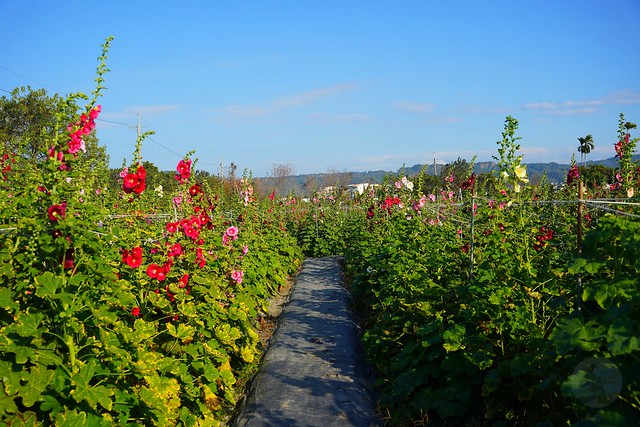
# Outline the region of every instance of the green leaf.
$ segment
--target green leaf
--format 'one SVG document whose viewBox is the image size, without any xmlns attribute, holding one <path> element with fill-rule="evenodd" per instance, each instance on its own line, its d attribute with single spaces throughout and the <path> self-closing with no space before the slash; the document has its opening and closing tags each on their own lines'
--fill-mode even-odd
<svg viewBox="0 0 640 427">
<path fill-rule="evenodd" d="M 10 395 L 6 394 L 4 389 L 0 389 L 0 413 L 6 414 L 7 413 L 15 413 L 18 411 L 17 407 L 15 403 L 15 397 Z"/>
<path fill-rule="evenodd" d="M 110 397 L 114 394 L 114 391 L 104 386 L 99 385 L 95 386 L 89 385 L 95 374 L 95 365 L 92 361 L 82 367 L 80 371 L 72 377 L 72 381 L 76 388 L 70 392 L 76 402 L 86 401 L 92 409 L 96 410 L 98 403 L 107 410 L 111 410 L 113 402 Z"/>
<path fill-rule="evenodd" d="M 561 354 L 565 354 L 575 349 L 580 349 L 592 351 L 600 347 L 602 335 L 605 330 L 596 323 L 592 321 L 585 325 L 579 318 L 568 318 L 559 320 L 556 327 L 551 333 L 549 337 L 556 347 L 557 351 Z"/>
<path fill-rule="evenodd" d="M 55 419 L 55 425 L 59 427 L 68 427 L 87 426 L 87 415 L 84 411 L 78 412 L 75 409 L 71 410 L 67 409 L 63 412 L 58 414 L 58 415 Z"/>
<path fill-rule="evenodd" d="M 31 368 L 28 374 L 23 374 L 22 380 L 27 382 L 20 389 L 18 394 L 22 397 L 23 403 L 26 407 L 32 407 L 37 401 L 41 401 L 43 398 L 41 394 L 47 387 L 50 383 L 54 375 L 54 370 L 45 369 L 38 365 L 31 367 Z"/>
<path fill-rule="evenodd" d="M 14 345 L 12 350 L 15 355 L 15 359 L 16 363 L 21 364 L 26 364 L 30 358 L 34 362 L 36 359 L 36 351 L 33 347 L 18 345 Z"/>
<path fill-rule="evenodd" d="M 614 356 L 631 353 L 640 349 L 640 341 L 637 324 L 636 322 L 629 318 L 618 318 L 610 325 L 607 334 L 608 349 Z"/>
<path fill-rule="evenodd" d="M 61 357 L 52 350 L 44 348 L 35 348 L 35 362 L 45 366 L 54 365 L 62 365 L 63 361 Z"/>
<path fill-rule="evenodd" d="M 13 312 L 13 311 L 20 306 L 13 300 L 13 294 L 9 288 L 0 288 L 0 308 L 1 308 L 9 312 Z"/>
<path fill-rule="evenodd" d="M 44 318 L 44 314 L 38 312 L 34 313 L 23 314 L 18 317 L 15 322 L 12 326 L 12 331 L 14 331 L 19 335 L 23 337 L 29 337 L 40 338 L 44 330 L 39 328 L 40 324 Z"/>
<path fill-rule="evenodd" d="M 64 408 L 58 401 L 55 397 L 48 395 L 43 395 L 42 402 L 40 406 L 40 410 L 44 412 L 50 412 L 54 415 L 60 412 Z"/>
<path fill-rule="evenodd" d="M 170 335 L 180 340 L 184 340 L 193 336 L 195 332 L 195 328 L 191 326 L 184 324 L 179 324 L 177 328 L 171 323 L 167 323 L 167 329 Z"/>
<path fill-rule="evenodd" d="M 140 342 L 147 340 L 151 338 L 157 334 L 156 324 L 151 322 L 147 322 L 142 319 L 136 319 L 134 323 L 135 334 L 133 334 L 133 338 Z"/>
<path fill-rule="evenodd" d="M 57 291 L 63 284 L 63 280 L 59 277 L 48 271 L 41 275 L 34 278 L 36 285 L 36 295 L 42 298 L 54 298 Z"/>
<path fill-rule="evenodd" d="M 13 369 L 14 365 L 7 361 L 0 361 L 0 378 L 4 385 L 4 390 L 7 395 L 11 396 L 17 393 L 21 386 L 21 380 L 22 372 L 20 371 L 16 373 Z"/>
<path fill-rule="evenodd" d="M 455 324 L 454 326 L 448 329 L 444 332 L 442 336 L 444 341 L 443 346 L 445 350 L 449 352 L 458 350 L 464 348 L 464 341 L 466 329 L 463 325 Z"/>
</svg>

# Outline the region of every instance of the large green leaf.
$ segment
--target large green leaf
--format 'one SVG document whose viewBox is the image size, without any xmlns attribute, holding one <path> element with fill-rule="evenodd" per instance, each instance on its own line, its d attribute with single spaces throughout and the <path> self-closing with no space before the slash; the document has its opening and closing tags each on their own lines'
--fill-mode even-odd
<svg viewBox="0 0 640 427">
<path fill-rule="evenodd" d="M 44 330 L 40 325 L 44 318 L 44 314 L 38 312 L 33 313 L 20 314 L 16 319 L 14 324 L 10 326 L 12 331 L 23 337 L 27 337 L 40 338 Z"/>
<path fill-rule="evenodd" d="M 22 380 L 27 382 L 19 389 L 18 394 L 22 397 L 23 403 L 26 407 L 31 407 L 38 401 L 42 400 L 42 393 L 50 383 L 54 375 L 55 371 L 44 368 L 38 365 L 31 367 L 30 372 L 22 374 Z"/>
<path fill-rule="evenodd" d="M 610 325 L 607 334 L 608 349 L 614 356 L 631 353 L 640 349 L 640 339 L 637 322 L 629 318 L 618 318 Z"/>
<path fill-rule="evenodd" d="M 34 278 L 36 285 L 36 295 L 42 298 L 54 298 L 57 292 L 63 285 L 63 280 L 59 277 L 48 271 L 41 275 Z"/>
<path fill-rule="evenodd" d="M 90 383 L 94 377 L 96 368 L 94 363 L 90 362 L 82 367 L 79 372 L 72 377 L 72 381 L 75 387 L 71 392 L 72 397 L 78 402 L 85 401 L 89 404 L 90 407 L 96 410 L 98 403 L 107 410 L 111 410 L 113 402 L 110 397 L 114 394 L 113 390 L 101 385 L 92 386 Z"/>
<path fill-rule="evenodd" d="M 444 332 L 442 336 L 444 341 L 443 346 L 445 350 L 449 352 L 458 350 L 464 348 L 464 341 L 466 329 L 463 325 L 456 324 L 452 327 L 451 327 Z"/>
<path fill-rule="evenodd" d="M 585 324 L 579 318 L 566 318 L 558 321 L 557 327 L 552 331 L 549 337 L 556 347 L 557 351 L 561 354 L 565 354 L 575 349 L 581 349 L 591 351 L 600 347 L 605 329 L 592 321 Z"/>
</svg>

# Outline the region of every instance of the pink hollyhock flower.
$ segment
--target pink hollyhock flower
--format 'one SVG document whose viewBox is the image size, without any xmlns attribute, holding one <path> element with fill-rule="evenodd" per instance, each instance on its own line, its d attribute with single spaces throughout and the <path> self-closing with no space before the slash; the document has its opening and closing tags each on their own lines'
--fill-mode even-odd
<svg viewBox="0 0 640 427">
<path fill-rule="evenodd" d="M 234 240 L 236 239 L 239 231 L 237 227 L 233 226 L 231 226 L 226 230 L 225 234 L 230 238 Z"/>
<path fill-rule="evenodd" d="M 237 283 L 235 284 L 241 284 L 243 280 L 243 274 L 244 274 L 242 270 L 237 270 L 233 269 L 231 273 L 231 279 Z"/>
</svg>

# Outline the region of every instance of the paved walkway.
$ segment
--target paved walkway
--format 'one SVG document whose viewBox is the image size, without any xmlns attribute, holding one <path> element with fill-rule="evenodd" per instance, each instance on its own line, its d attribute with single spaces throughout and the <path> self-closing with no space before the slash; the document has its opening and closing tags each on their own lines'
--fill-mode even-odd
<svg viewBox="0 0 640 427">
<path fill-rule="evenodd" d="M 350 296 L 343 286 L 342 273 L 338 257 L 307 259 L 297 277 L 291 299 L 281 315 L 277 329 L 265 354 L 259 371 L 249 387 L 248 395 L 234 424 L 239 427 L 258 426 L 378 426 L 382 424 L 375 414 L 363 360 L 356 326 L 349 308 Z"/>
</svg>

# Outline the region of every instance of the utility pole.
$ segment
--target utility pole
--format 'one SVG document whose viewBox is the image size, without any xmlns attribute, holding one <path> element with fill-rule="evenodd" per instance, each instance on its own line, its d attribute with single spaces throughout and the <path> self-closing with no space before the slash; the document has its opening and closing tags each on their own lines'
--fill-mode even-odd
<svg viewBox="0 0 640 427">
<path fill-rule="evenodd" d="M 437 172 L 436 159 L 435 154 L 434 152 L 433 165 L 434 176 L 437 176 Z"/>
</svg>

